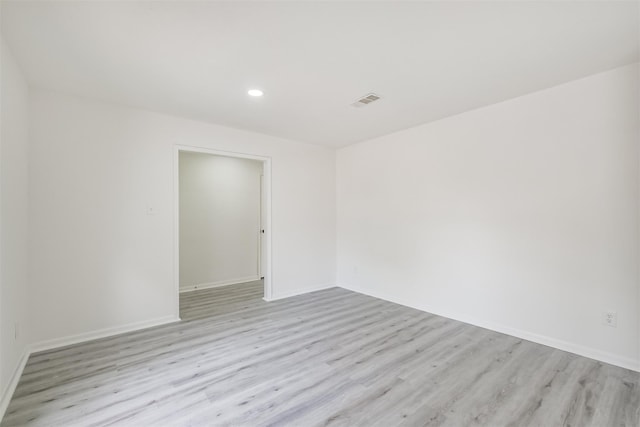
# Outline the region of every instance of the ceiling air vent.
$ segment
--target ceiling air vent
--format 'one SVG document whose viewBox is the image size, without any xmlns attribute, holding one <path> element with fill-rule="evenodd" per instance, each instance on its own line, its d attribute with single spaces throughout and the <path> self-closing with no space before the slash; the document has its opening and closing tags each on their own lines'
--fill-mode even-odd
<svg viewBox="0 0 640 427">
<path fill-rule="evenodd" d="M 362 97 L 355 102 L 351 104 L 354 107 L 360 108 L 380 99 L 379 95 L 372 93 L 370 93 Z"/>
</svg>

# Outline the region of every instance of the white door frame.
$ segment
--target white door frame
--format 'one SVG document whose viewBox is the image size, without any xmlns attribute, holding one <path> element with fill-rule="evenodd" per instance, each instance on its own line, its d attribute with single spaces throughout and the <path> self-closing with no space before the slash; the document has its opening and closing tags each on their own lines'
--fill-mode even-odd
<svg viewBox="0 0 640 427">
<path fill-rule="evenodd" d="M 269 301 L 272 297 L 271 264 L 271 169 L 271 158 L 268 157 L 236 152 L 225 151 L 193 146 L 179 145 L 174 145 L 174 252 L 174 280 L 176 301 L 175 305 L 176 309 L 176 316 L 179 317 L 179 293 L 180 289 L 179 280 L 179 184 L 179 152 L 188 152 L 201 153 L 221 156 L 256 160 L 263 162 L 263 190 L 264 188 L 263 224 L 265 232 L 262 237 L 266 240 L 264 245 L 265 251 L 261 254 L 264 259 L 262 263 L 264 267 L 263 275 L 264 277 L 264 299 Z"/>
<path fill-rule="evenodd" d="M 263 170 L 260 176 L 260 195 L 258 227 L 258 277 L 262 279 L 264 276 L 264 257 L 263 253 L 266 245 L 265 232 L 265 218 L 264 211 L 265 207 L 264 174 L 264 162 L 263 165 Z"/>
</svg>

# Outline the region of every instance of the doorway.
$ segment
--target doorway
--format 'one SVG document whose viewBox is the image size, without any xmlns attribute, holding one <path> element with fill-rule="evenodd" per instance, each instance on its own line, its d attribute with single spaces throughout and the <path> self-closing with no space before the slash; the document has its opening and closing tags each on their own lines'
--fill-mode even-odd
<svg viewBox="0 0 640 427">
<path fill-rule="evenodd" d="M 269 300 L 271 296 L 270 216 L 271 210 L 271 158 L 188 146 L 176 146 L 174 163 L 175 167 L 174 199 L 175 213 L 174 263 L 176 295 L 176 309 L 179 317 L 180 293 L 262 280 L 263 298 Z"/>
</svg>

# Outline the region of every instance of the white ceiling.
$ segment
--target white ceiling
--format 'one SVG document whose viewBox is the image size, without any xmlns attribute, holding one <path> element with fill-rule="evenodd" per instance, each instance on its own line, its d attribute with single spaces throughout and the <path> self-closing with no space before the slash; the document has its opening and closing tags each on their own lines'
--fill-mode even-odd
<svg viewBox="0 0 640 427">
<path fill-rule="evenodd" d="M 120 2 L 2 1 L 2 33 L 32 85 L 298 140 L 333 146 L 346 145 L 514 97 L 640 60 L 638 2 L 339 2 L 236 2 L 138 1 Z M 357 110 L 349 105 L 370 91 L 383 96 L 381 100 Z M 261 100 L 247 97 L 246 90 L 254 87 L 265 90 Z"/>
</svg>

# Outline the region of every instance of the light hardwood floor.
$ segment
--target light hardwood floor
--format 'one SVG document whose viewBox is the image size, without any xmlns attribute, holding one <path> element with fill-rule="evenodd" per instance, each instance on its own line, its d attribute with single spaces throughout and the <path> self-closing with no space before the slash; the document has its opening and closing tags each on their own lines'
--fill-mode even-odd
<svg viewBox="0 0 640 427">
<path fill-rule="evenodd" d="M 154 426 L 415 426 L 429 425 L 546 426 L 639 426 L 640 414 L 640 374 L 624 369 L 359 294 L 336 288 L 269 303 L 263 301 L 260 282 L 185 293 L 181 300 L 182 322 L 31 355 L 1 426 L 105 426 L 109 425 Z"/>
</svg>

